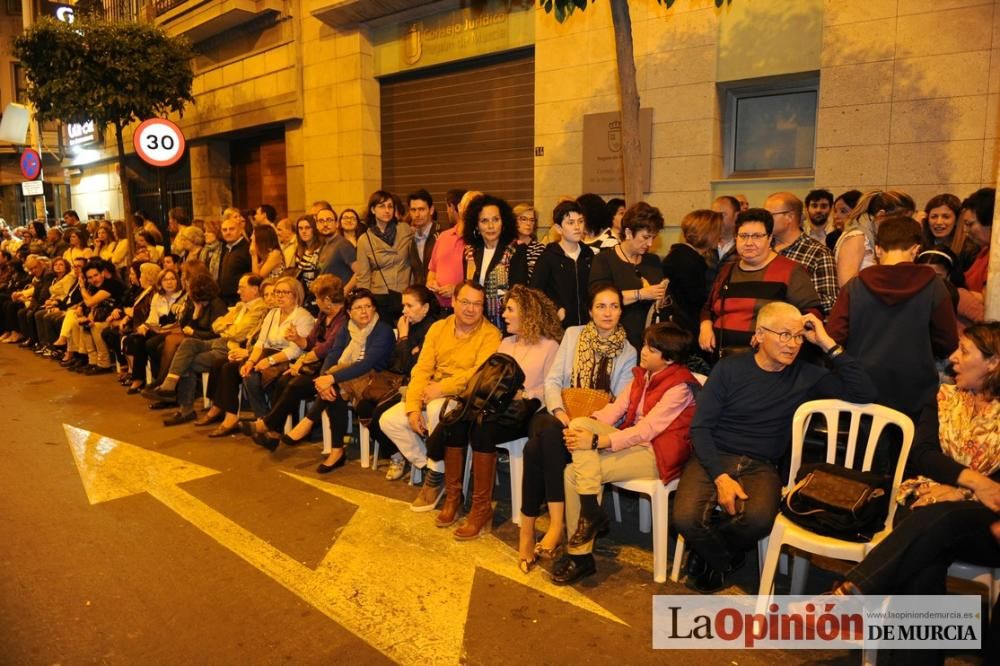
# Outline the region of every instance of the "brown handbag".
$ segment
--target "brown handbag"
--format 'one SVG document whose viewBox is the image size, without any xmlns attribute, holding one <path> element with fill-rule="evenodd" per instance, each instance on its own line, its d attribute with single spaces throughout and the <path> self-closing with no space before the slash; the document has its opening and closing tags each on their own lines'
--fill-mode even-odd
<svg viewBox="0 0 1000 666">
<path fill-rule="evenodd" d="M 371 400 L 377 403 L 397 392 L 405 380 L 406 376 L 388 371 L 372 370 L 356 378 L 337 383 L 337 389 L 340 396 L 355 407 L 363 400 Z"/>
<path fill-rule="evenodd" d="M 596 411 L 607 405 L 610 401 L 610 396 L 607 392 L 596 389 L 574 387 L 563 389 L 562 396 L 564 408 L 570 418 L 589 417 Z"/>
</svg>

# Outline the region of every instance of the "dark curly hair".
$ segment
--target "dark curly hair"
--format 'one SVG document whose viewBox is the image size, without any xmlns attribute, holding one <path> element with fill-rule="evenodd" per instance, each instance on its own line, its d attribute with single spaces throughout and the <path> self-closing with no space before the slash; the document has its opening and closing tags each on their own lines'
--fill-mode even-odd
<svg viewBox="0 0 1000 666">
<path fill-rule="evenodd" d="M 193 301 L 201 303 L 206 303 L 218 297 L 219 293 L 219 286 L 209 273 L 205 272 L 196 272 L 190 277 L 190 281 L 188 287 L 189 296 Z"/>
<path fill-rule="evenodd" d="M 498 246 L 502 248 L 510 244 L 517 236 L 516 218 L 510 205 L 503 199 L 489 194 L 485 194 L 472 200 L 465 212 L 464 221 L 464 230 L 463 234 L 465 243 L 470 246 L 481 247 L 484 243 L 478 228 L 479 215 L 486 206 L 496 206 L 499 211 L 502 223 Z"/>
</svg>

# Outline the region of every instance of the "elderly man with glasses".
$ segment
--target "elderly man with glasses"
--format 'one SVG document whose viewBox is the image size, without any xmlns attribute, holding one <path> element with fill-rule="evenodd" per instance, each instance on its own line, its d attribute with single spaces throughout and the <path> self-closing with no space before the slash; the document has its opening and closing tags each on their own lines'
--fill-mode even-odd
<svg viewBox="0 0 1000 666">
<path fill-rule="evenodd" d="M 714 592 L 728 586 L 731 574 L 743 565 L 747 550 L 769 533 L 778 510 L 782 485 L 777 466 L 789 450 L 791 423 L 795 410 L 808 399 L 837 398 L 856 403 L 870 403 L 877 395 L 870 379 L 858 362 L 826 332 L 820 319 L 813 314 L 802 315 L 796 307 L 780 301 L 763 306 L 757 317 L 752 340 L 753 353 L 734 354 L 719 361 L 697 399 L 697 409 L 690 429 L 694 456 L 689 459 L 681 476 L 674 506 L 676 527 L 693 551 L 687 568 L 689 584 L 700 592 Z M 828 357 L 832 371 L 797 358 L 805 340 L 816 346 Z"/>
<path fill-rule="evenodd" d="M 461 284 L 456 294 L 454 314 L 433 324 L 429 330 L 415 366 L 403 401 L 387 411 L 379 422 L 382 429 L 415 468 L 425 469 L 424 485 L 410 508 L 417 512 L 427 512 L 435 509 L 444 493 L 444 450 L 428 451 L 424 438 L 436 427 L 446 397 L 459 394 L 480 365 L 497 350 L 501 340 L 500 330 L 484 319 L 485 291 L 476 283 L 468 281 Z"/>
</svg>

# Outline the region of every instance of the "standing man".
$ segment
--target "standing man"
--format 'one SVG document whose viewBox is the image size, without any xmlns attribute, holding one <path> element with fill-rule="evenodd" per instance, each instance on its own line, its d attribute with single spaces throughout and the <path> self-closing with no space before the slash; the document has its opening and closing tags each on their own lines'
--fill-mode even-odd
<svg viewBox="0 0 1000 666">
<path fill-rule="evenodd" d="M 222 255 L 220 266 L 219 280 L 220 296 L 230 307 L 236 304 L 239 299 L 238 287 L 241 276 L 248 272 L 252 269 L 248 243 L 243 233 L 243 225 L 240 219 L 235 217 L 229 217 L 222 222 L 221 229 L 224 245 L 221 251 Z"/>
<path fill-rule="evenodd" d="M 253 220 L 255 226 L 259 224 L 266 224 L 275 225 L 277 218 L 277 210 L 270 204 L 263 203 L 255 209 Z"/>
<path fill-rule="evenodd" d="M 736 257 L 735 234 L 735 227 L 736 217 L 741 211 L 741 204 L 735 197 L 726 195 L 716 198 L 712 205 L 711 209 L 722 214 L 722 221 L 721 234 L 716 253 L 710 258 L 714 260 L 709 262 L 709 270 L 706 278 L 707 282 L 712 283 L 721 266 Z"/>
<path fill-rule="evenodd" d="M 316 226 L 319 237 L 318 264 L 321 273 L 327 273 L 338 274 L 333 271 L 334 256 L 337 243 L 343 240 L 339 233 L 339 224 L 336 212 L 330 206 L 321 206 L 315 214 Z M 338 275 L 345 285 L 350 278 L 344 279 L 344 275 Z"/>
<path fill-rule="evenodd" d="M 813 189 L 805 197 L 806 214 L 809 220 L 807 234 L 819 242 L 827 245 L 827 237 L 834 227 L 830 215 L 834 201 L 833 194 L 826 189 Z"/>
<path fill-rule="evenodd" d="M 584 232 L 583 210 L 576 201 L 564 201 L 557 204 L 553 212 L 553 226 L 559 231 L 561 240 L 547 245 L 537 261 L 531 279 L 531 287 L 545 293 L 555 304 L 563 327 L 578 326 L 589 322 L 588 296 L 590 273 L 595 254 L 582 244 Z"/>
<path fill-rule="evenodd" d="M 835 266 L 832 255 L 826 245 L 803 233 L 801 228 L 803 207 L 802 203 L 793 193 L 781 192 L 770 195 L 763 206 L 771 215 L 774 221 L 774 248 L 777 253 L 801 264 L 808 272 L 821 301 L 821 308 L 824 315 L 828 314 L 837 298 L 838 288 Z"/>
<path fill-rule="evenodd" d="M 413 240 L 409 248 L 412 283 L 421 285 L 426 284 L 429 263 L 437 236 L 434 226 L 436 215 L 432 197 L 426 189 L 422 189 L 408 195 L 408 207 L 410 219 L 410 225 L 413 231 Z"/>
</svg>

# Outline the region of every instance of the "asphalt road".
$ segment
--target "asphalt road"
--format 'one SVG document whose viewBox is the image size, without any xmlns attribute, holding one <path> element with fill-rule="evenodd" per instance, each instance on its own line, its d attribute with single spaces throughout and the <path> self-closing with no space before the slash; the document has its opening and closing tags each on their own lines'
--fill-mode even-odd
<svg viewBox="0 0 1000 666">
<path fill-rule="evenodd" d="M 126 396 L 111 376 L 82 377 L 10 345 L 0 345 L 0 407 L 3 426 L 0 469 L 3 507 L 0 511 L 0 664 L 349 663 L 652 663 L 745 664 L 858 663 L 858 652 L 656 651 L 651 649 L 652 595 L 690 593 L 681 584 L 652 582 L 651 538 L 637 532 L 634 501 L 623 500 L 627 515 L 598 550 L 599 574 L 574 590 L 555 589 L 539 571 L 525 577 L 516 570 L 516 527 L 509 521 L 508 476 L 502 475 L 494 536 L 459 545 L 431 525 L 433 514 L 411 514 L 404 506 L 415 490 L 360 467 L 354 447 L 349 465 L 326 476 L 315 474 L 319 446 L 284 447 L 273 455 L 239 436 L 212 441 L 192 425 L 165 428 L 140 396 Z M 736 583 L 752 591 L 757 582 L 752 559 Z"/>
</svg>

